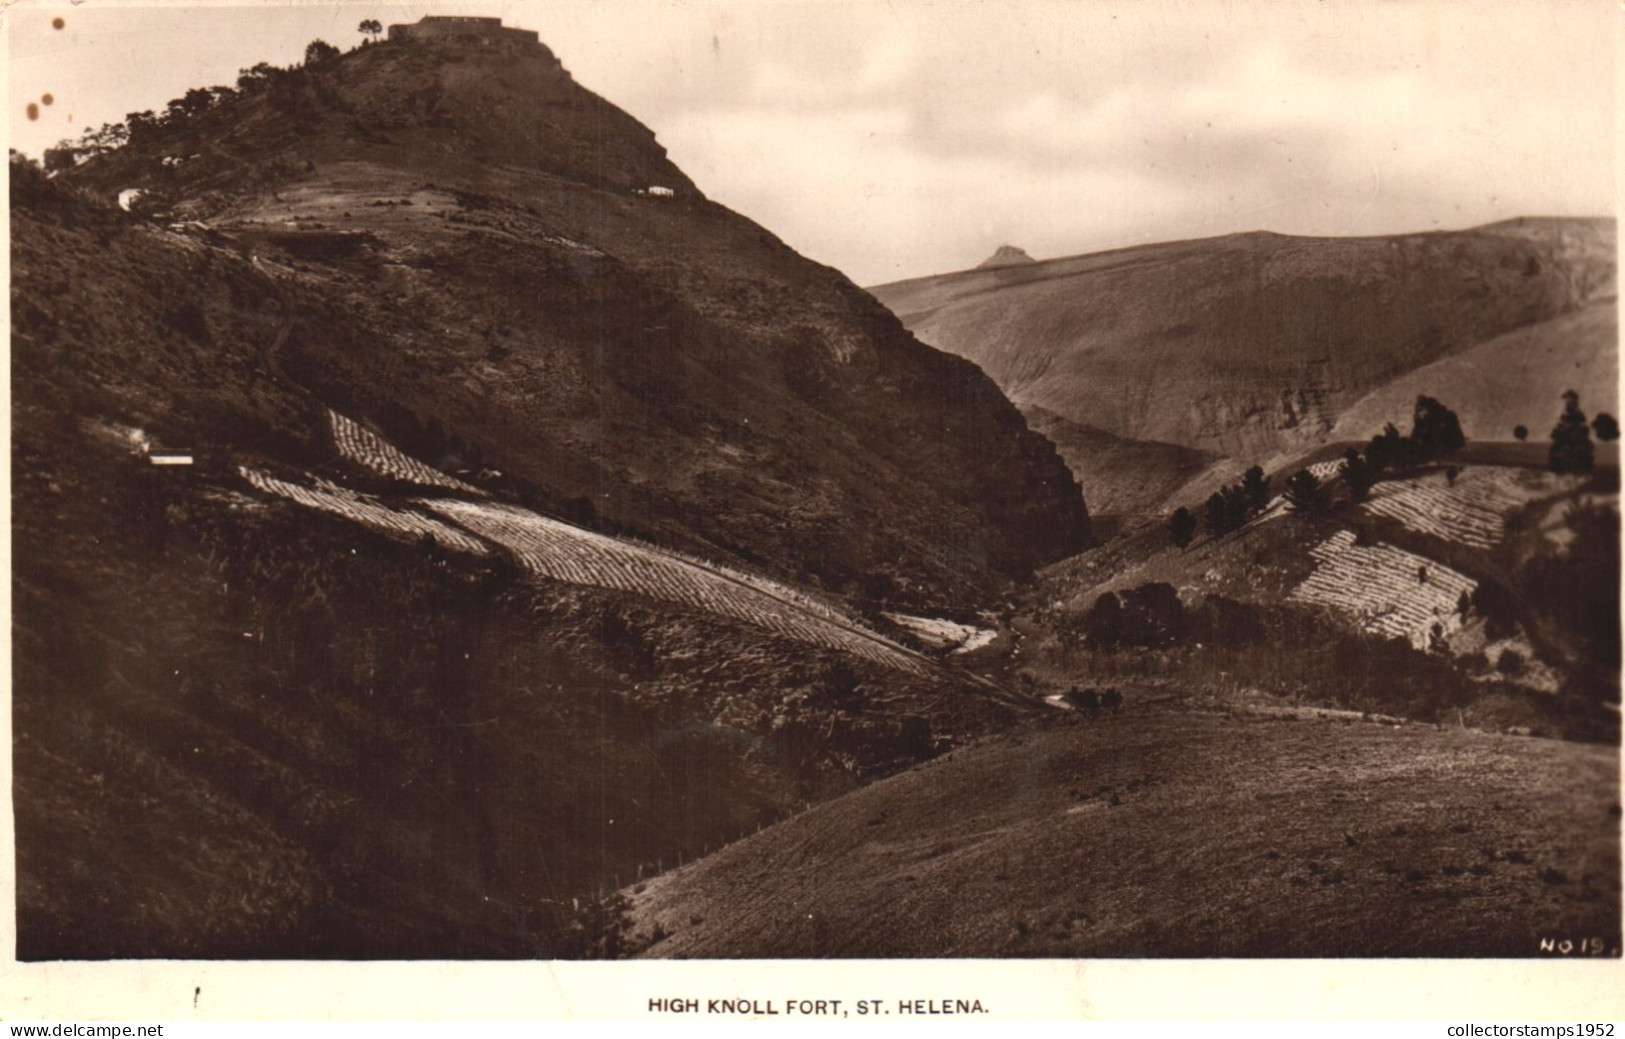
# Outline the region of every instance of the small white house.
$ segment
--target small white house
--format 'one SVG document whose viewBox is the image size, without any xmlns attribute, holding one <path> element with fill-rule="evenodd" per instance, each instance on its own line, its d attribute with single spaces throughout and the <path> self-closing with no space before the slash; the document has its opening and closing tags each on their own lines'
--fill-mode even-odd
<svg viewBox="0 0 1625 1039">
<path fill-rule="evenodd" d="M 192 451 L 183 449 L 170 449 L 166 450 L 154 449 L 149 452 L 148 457 L 149 464 L 153 466 L 190 466 L 194 464 L 194 456 Z"/>
<path fill-rule="evenodd" d="M 118 199 L 118 204 L 121 209 L 128 212 L 144 193 L 140 188 L 127 188 L 119 192 Z"/>
<path fill-rule="evenodd" d="M 648 194 L 653 197 L 664 198 L 674 198 L 676 194 L 675 190 L 668 187 L 655 185 L 649 187 Z"/>
</svg>

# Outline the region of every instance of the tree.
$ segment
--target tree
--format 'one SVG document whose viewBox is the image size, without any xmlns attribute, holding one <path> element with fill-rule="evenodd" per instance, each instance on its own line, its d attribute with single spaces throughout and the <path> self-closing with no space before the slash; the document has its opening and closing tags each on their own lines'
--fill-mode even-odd
<svg viewBox="0 0 1625 1039">
<path fill-rule="evenodd" d="M 1593 446 L 1585 415 L 1578 406 L 1578 394 L 1569 389 L 1563 396 L 1565 407 L 1556 427 L 1552 430 L 1549 454 L 1549 467 L 1555 473 L 1589 473 L 1593 466 Z"/>
<path fill-rule="evenodd" d="M 383 32 L 383 28 L 380 22 L 374 19 L 367 19 L 360 22 L 357 30 L 361 33 L 370 36 L 375 40 Z"/>
<path fill-rule="evenodd" d="M 1390 469 L 1401 468 L 1406 451 L 1404 438 L 1393 424 L 1389 422 L 1380 434 L 1373 437 L 1367 448 L 1366 458 L 1376 474 Z"/>
<path fill-rule="evenodd" d="M 1206 504 L 1206 522 L 1209 536 L 1217 537 L 1237 529 L 1247 521 L 1248 498 L 1239 485 L 1231 485 L 1213 493 Z"/>
<path fill-rule="evenodd" d="M 171 108 L 179 107 L 184 116 L 189 117 L 199 114 L 211 107 L 216 99 L 210 90 L 202 88 L 190 88 L 179 101 L 171 101 Z"/>
<path fill-rule="evenodd" d="M 1617 420 L 1607 412 L 1600 412 L 1593 418 L 1591 426 L 1598 440 L 1605 442 L 1612 442 L 1619 438 L 1620 432 Z"/>
<path fill-rule="evenodd" d="M 43 154 L 43 166 L 46 172 L 56 174 L 73 168 L 77 163 L 81 151 L 66 141 L 56 146 L 46 149 Z"/>
<path fill-rule="evenodd" d="M 1528 434 L 1528 428 L 1521 424 L 1514 427 L 1513 434 L 1516 440 L 1520 442 L 1526 441 Z"/>
<path fill-rule="evenodd" d="M 238 88 L 246 92 L 267 84 L 271 81 L 280 70 L 268 63 L 262 61 L 254 66 L 241 69 L 237 83 Z"/>
<path fill-rule="evenodd" d="M 1123 610 L 1121 602 L 1113 592 L 1106 592 L 1096 599 L 1085 620 L 1085 631 L 1089 643 L 1098 648 L 1112 648 L 1117 645 L 1121 635 Z"/>
<path fill-rule="evenodd" d="M 1243 478 L 1242 489 L 1251 508 L 1256 511 L 1262 511 L 1268 504 L 1270 495 L 1268 481 L 1261 466 L 1255 465 L 1246 471 Z"/>
<path fill-rule="evenodd" d="M 1205 508 L 1205 520 L 1208 536 L 1215 538 L 1223 535 L 1231 529 L 1228 524 L 1228 511 L 1223 491 L 1219 490 L 1212 493 L 1206 503 Z"/>
<path fill-rule="evenodd" d="M 1324 510 L 1326 503 L 1325 490 L 1318 478 L 1309 469 L 1302 469 L 1288 480 L 1284 494 L 1290 508 L 1294 511 L 1314 513 Z"/>
<path fill-rule="evenodd" d="M 1419 396 L 1415 404 L 1411 437 L 1417 456 L 1422 460 L 1429 460 L 1446 456 L 1455 452 L 1465 445 L 1465 438 L 1455 413 L 1435 399 L 1427 396 Z"/>
<path fill-rule="evenodd" d="M 1159 647 L 1172 645 L 1178 642 L 1184 634 L 1186 622 L 1184 606 L 1173 586 L 1162 582 L 1146 584 L 1123 593 L 1119 635 L 1120 641 L 1136 646 Z"/>
<path fill-rule="evenodd" d="M 1170 538 L 1172 543 L 1182 548 L 1188 546 L 1194 537 L 1197 526 L 1197 518 L 1188 508 L 1180 507 L 1172 514 L 1170 522 Z"/>
<path fill-rule="evenodd" d="M 158 118 L 152 110 L 128 113 L 125 118 L 130 142 L 137 144 L 144 142 L 156 131 L 158 124 Z"/>
<path fill-rule="evenodd" d="M 338 48 L 320 39 L 316 39 L 306 46 L 304 61 L 306 65 L 312 65 L 339 55 L 340 52 Z"/>
<path fill-rule="evenodd" d="M 1375 481 L 1376 474 L 1373 468 L 1356 448 L 1349 448 L 1345 453 L 1343 464 L 1340 469 L 1340 473 L 1354 500 L 1359 501 L 1366 498 Z"/>
</svg>

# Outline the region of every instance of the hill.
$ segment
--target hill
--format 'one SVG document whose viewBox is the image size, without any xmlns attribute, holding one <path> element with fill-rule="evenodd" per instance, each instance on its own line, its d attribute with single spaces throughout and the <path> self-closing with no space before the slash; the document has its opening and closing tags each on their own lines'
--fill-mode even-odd
<svg viewBox="0 0 1625 1039">
<path fill-rule="evenodd" d="M 627 930 L 660 957 L 1115 957 L 1534 956 L 1541 938 L 1559 932 L 1599 936 L 1610 953 L 1619 947 L 1618 754 L 1614 748 L 1282 714 L 1137 708 L 1118 716 L 1036 728 L 989 740 L 809 811 L 631 892 Z"/>
<path fill-rule="evenodd" d="M 1008 245 L 1001 245 L 990 257 L 978 265 L 977 269 L 986 269 L 1035 263 L 1034 259 L 1022 249 Z"/>
<path fill-rule="evenodd" d="M 1330 434 L 1335 439 L 1367 439 L 1396 417 L 1405 415 L 1419 394 L 1448 400 L 1469 440 L 1505 440 L 1517 425 L 1526 426 L 1532 439 L 1544 442 L 1562 409 L 1561 395 L 1570 388 L 1580 392 L 1587 414 L 1603 411 L 1618 416 L 1618 325 L 1616 300 L 1595 301 L 1573 312 L 1509 332 L 1400 376 L 1345 409 Z"/>
<path fill-rule="evenodd" d="M 574 83 L 544 46 L 385 42 L 288 70 L 250 69 L 240 86 L 132 120 L 127 142 L 52 176 L 12 163 L 15 774 L 19 954 L 26 959 L 136 957 L 563 957 L 594 955 L 593 896 L 1009 722 L 1022 699 L 884 634 L 873 618 L 879 604 L 971 604 L 1088 543 L 1088 512 L 1062 460 L 974 366 L 920 344 L 866 294 L 701 195 L 638 123 Z"/>
<path fill-rule="evenodd" d="M 892 583 L 888 594 L 921 600 L 966 594 L 1078 550 L 1088 543 L 1087 512 L 1064 464 L 976 368 L 923 346 L 839 273 L 800 258 L 762 229 L 705 199 L 669 161 L 648 130 L 574 82 L 544 46 L 481 47 L 398 43 L 370 47 L 256 80 L 199 113 L 134 132 L 130 144 L 82 163 L 66 179 L 108 200 L 133 186 L 146 209 L 205 223 L 233 249 L 322 282 L 346 329 L 342 350 L 332 322 L 302 321 L 279 355 L 283 368 L 305 387 L 438 463 L 498 470 L 554 501 L 587 500 L 599 515 L 658 539 L 854 593 L 861 582 Z"/>
<path fill-rule="evenodd" d="M 1015 401 L 1121 437 L 1174 444 L 1248 460 L 1307 450 L 1330 436 L 1347 410 L 1398 377 L 1518 329 L 1551 320 L 1614 297 L 1614 226 L 1611 220 L 1512 221 L 1475 230 L 1370 238 L 1300 238 L 1261 233 L 1135 247 L 991 271 L 970 271 L 881 285 L 870 290 L 924 340 L 977 362 Z M 1517 392 L 1517 372 L 1480 371 L 1477 379 Z M 1602 397 L 1603 387 L 1575 386 L 1586 397 Z M 1568 372 L 1574 361 L 1566 353 L 1553 364 Z M 1594 345 L 1572 347 L 1588 358 Z"/>
</svg>

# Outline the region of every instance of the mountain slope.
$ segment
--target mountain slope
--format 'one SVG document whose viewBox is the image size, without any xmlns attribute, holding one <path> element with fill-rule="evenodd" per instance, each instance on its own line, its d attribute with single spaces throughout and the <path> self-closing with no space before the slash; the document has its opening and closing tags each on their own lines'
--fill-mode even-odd
<svg viewBox="0 0 1625 1039">
<path fill-rule="evenodd" d="M 976 361 L 1020 405 L 1038 405 L 1068 420 L 1134 439 L 1162 441 L 1233 456 L 1264 456 L 1313 446 L 1328 434 L 1345 410 L 1393 378 L 1515 329 L 1545 321 L 1614 295 L 1614 230 L 1612 220 L 1519 221 L 1468 231 L 1357 239 L 1296 238 L 1263 233 L 1151 245 L 991 271 L 970 271 L 879 286 L 871 290 L 926 341 Z"/>
<path fill-rule="evenodd" d="M 105 194 L 140 186 L 147 205 L 205 221 L 266 261 L 285 256 L 299 275 L 317 275 L 367 334 L 339 346 L 322 322 L 303 322 L 282 352 L 284 369 L 303 386 L 406 443 L 432 426 L 471 457 L 558 500 L 585 499 L 603 516 L 689 548 L 724 554 L 850 592 L 865 580 L 908 598 L 957 595 L 1075 551 L 1088 542 L 1088 519 L 1076 485 L 1057 456 L 974 367 L 921 346 L 869 297 L 832 270 L 803 260 L 757 226 L 703 199 L 643 128 L 573 83 L 543 46 L 505 50 L 388 43 L 303 68 L 79 167 L 73 179 Z M 672 199 L 635 192 L 647 185 L 671 188 Z"/>
<path fill-rule="evenodd" d="M 20 162 L 12 170 L 15 757 L 19 953 L 26 959 L 133 957 L 573 957 L 605 954 L 593 896 L 1010 722 L 1023 700 L 880 636 L 864 618 L 877 601 L 978 603 L 1004 582 L 1086 543 L 1088 514 L 1066 466 L 974 366 L 921 345 L 866 294 L 699 195 L 642 127 L 573 84 L 546 50 L 388 43 L 258 79 L 206 111 L 138 127 L 130 144 L 52 180 Z M 112 201 L 132 185 L 147 192 L 132 214 Z M 191 466 L 150 464 L 163 451 L 192 458 Z"/>
</svg>

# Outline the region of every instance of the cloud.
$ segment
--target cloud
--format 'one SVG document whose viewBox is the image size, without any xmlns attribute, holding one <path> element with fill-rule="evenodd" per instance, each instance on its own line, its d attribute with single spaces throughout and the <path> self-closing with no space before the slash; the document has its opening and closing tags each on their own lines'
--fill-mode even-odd
<svg viewBox="0 0 1625 1039">
<path fill-rule="evenodd" d="M 1363 234 L 1462 226 L 1518 215 L 1612 212 L 1614 195 L 1614 16 L 1610 5 L 1581 0 L 1253 1 L 1216 4 L 1206 0 L 888 0 L 688 0 L 515 0 L 473 9 L 537 29 L 579 81 L 645 122 L 708 195 L 754 218 L 796 247 L 865 283 L 969 266 L 1006 240 L 1044 257 L 1144 241 L 1265 228 L 1290 233 Z M 51 115 L 93 123 L 157 103 L 193 85 L 233 81 L 237 67 L 296 56 L 312 36 L 344 33 L 357 17 L 412 21 L 429 5 L 300 9 L 283 4 L 262 9 L 234 8 L 179 24 L 171 14 L 78 10 L 79 41 L 100 46 L 95 59 L 65 63 L 57 53 L 22 54 L 19 40 L 66 46 L 66 37 L 13 24 L 12 97 L 26 99 L 48 73 L 59 100 Z M 20 125 L 46 144 L 72 128 Z M 141 60 L 127 55 L 142 18 L 158 27 L 140 35 Z"/>
</svg>

